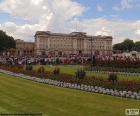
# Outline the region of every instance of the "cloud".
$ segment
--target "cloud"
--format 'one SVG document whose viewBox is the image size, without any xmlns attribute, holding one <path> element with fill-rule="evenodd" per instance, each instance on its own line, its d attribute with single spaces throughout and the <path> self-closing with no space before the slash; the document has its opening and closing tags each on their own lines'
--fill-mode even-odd
<svg viewBox="0 0 140 116">
<path fill-rule="evenodd" d="M 31 25 L 27 24 L 20 26 L 19 26 L 12 22 L 7 22 L 3 24 L 1 24 L 0 29 L 1 31 L 1 29 L 5 31 L 10 35 L 14 37 L 16 39 L 23 39 L 27 41 L 33 41 L 33 37 L 35 33 L 35 31 L 39 29 L 40 31 L 42 28 L 43 27 L 38 24 Z"/>
<path fill-rule="evenodd" d="M 140 29 L 138 30 L 136 30 L 136 35 L 139 35 L 140 37 Z"/>
<path fill-rule="evenodd" d="M 121 3 L 122 10 L 123 9 L 128 9 L 133 7 L 132 2 L 133 4 L 133 0 L 122 0 Z"/>
<path fill-rule="evenodd" d="M 102 6 L 101 5 L 97 5 L 97 11 L 102 12 L 103 10 Z"/>
<path fill-rule="evenodd" d="M 117 43 L 122 41 L 126 38 L 129 38 L 134 40 L 135 41 L 140 41 L 138 35 L 136 35 L 136 30 L 140 30 L 140 21 L 131 21 L 115 20 L 110 20 L 103 18 L 99 18 L 95 19 L 91 19 L 82 21 L 81 23 L 83 30 L 81 31 L 84 31 L 91 35 L 112 35 L 114 39 L 113 38 L 113 43 Z"/>
<path fill-rule="evenodd" d="M 64 20 L 68 20 L 76 16 L 81 15 L 84 10 L 84 7 L 77 3 L 70 0 L 37 0 L 23 0 L 25 1 L 19 0 L 4 0 L 0 5 L 0 10 L 7 12 L 13 16 L 19 17 L 29 21 L 32 23 L 40 23 L 40 18 L 44 17 L 47 22 L 46 17 L 50 16 L 52 14 L 58 19 L 60 18 Z"/>
<path fill-rule="evenodd" d="M 40 3 L 44 0 L 31 0 L 31 4 L 32 3 L 35 5 L 41 4 Z"/>
<path fill-rule="evenodd" d="M 71 0 L 23 0 L 25 1 L 19 0 L 4 0 L 4 1 L 0 3 L 0 10 L 6 12 L 10 14 L 11 16 L 20 18 L 26 20 L 27 20 L 31 23 L 29 24 L 19 26 L 15 24 L 17 23 L 15 22 L 7 22 L 2 25 L 1 28 L 7 31 L 9 32 L 7 33 L 14 34 L 15 39 L 16 37 L 20 38 L 25 39 L 27 40 L 27 36 L 29 40 L 31 36 L 32 35 L 33 36 L 37 30 L 49 30 L 57 32 L 61 32 L 63 31 L 67 32 L 69 30 L 65 27 L 67 27 L 67 21 L 69 21 L 73 20 L 73 18 L 80 16 L 83 12 L 85 8 L 81 5 L 78 3 Z M 11 28 L 17 28 L 12 30 L 7 29 L 10 27 Z"/>
<path fill-rule="evenodd" d="M 34 36 L 35 32 L 39 30 L 42 31 L 46 31 L 48 30 L 53 32 L 57 32 L 68 33 L 74 31 L 80 31 L 87 32 L 87 34 L 92 35 L 112 35 L 114 39 L 112 42 L 117 43 L 124 40 L 125 38 L 129 38 L 134 40 L 137 41 L 139 40 L 140 21 L 132 21 L 114 20 L 104 19 L 106 18 L 84 19 L 80 20 L 78 17 L 82 15 L 86 8 L 80 4 L 71 0 L 23 0 L 25 1 L 19 0 L 4 0 L 0 5 L 0 10 L 1 10 L 8 13 L 12 16 L 27 20 L 30 22 L 29 24 L 17 25 L 16 22 L 6 22 L 2 24 L 0 24 L 0 29 L 4 30 L 5 31 L 16 39 L 23 39 L 27 41 L 34 41 Z"/>
<path fill-rule="evenodd" d="M 113 10 L 118 11 L 128 9 L 133 8 L 133 6 L 134 0 L 121 0 L 121 1 L 119 6 L 115 6 L 114 5 Z"/>
<path fill-rule="evenodd" d="M 106 28 L 107 27 L 102 27 L 101 30 L 97 31 L 95 35 L 99 35 L 110 36 L 112 35 L 112 31 Z"/>
</svg>

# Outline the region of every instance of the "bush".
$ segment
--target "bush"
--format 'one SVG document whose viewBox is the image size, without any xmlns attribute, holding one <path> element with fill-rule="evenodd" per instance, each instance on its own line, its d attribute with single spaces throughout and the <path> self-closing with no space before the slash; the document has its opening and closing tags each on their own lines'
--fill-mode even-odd
<svg viewBox="0 0 140 116">
<path fill-rule="evenodd" d="M 109 74 L 108 80 L 110 82 L 111 80 L 114 84 L 115 80 L 117 83 L 118 77 L 117 79 L 117 74 L 116 73 L 113 73 Z"/>
<path fill-rule="evenodd" d="M 37 72 L 42 74 L 45 73 L 45 69 L 42 65 L 41 67 L 39 67 Z"/>
<path fill-rule="evenodd" d="M 17 65 L 16 67 L 19 69 L 23 69 L 23 65 Z"/>
<path fill-rule="evenodd" d="M 60 59 L 58 57 L 56 60 L 56 64 L 60 64 Z"/>
<path fill-rule="evenodd" d="M 76 78 L 80 79 L 84 79 L 85 75 L 86 77 L 86 72 L 84 70 L 80 69 L 81 70 L 77 70 L 76 74 L 75 72 Z"/>
<path fill-rule="evenodd" d="M 51 73 L 53 72 L 46 72 L 43 66 L 41 67 L 36 71 L 35 70 L 29 71 L 23 70 L 23 68 L 20 69 L 18 66 L 2 65 L 0 65 L 1 70 L 2 69 L 11 71 L 15 73 L 22 73 L 27 75 L 34 76 L 40 78 L 49 78 L 55 80 L 71 83 L 82 84 L 94 86 L 100 86 L 104 88 L 112 89 L 116 90 L 121 90 L 130 91 L 128 90 L 140 92 L 140 81 L 138 80 L 119 80 L 118 82 L 117 74 L 111 72 L 107 80 L 106 78 L 93 77 L 83 78 L 86 76 L 86 72 L 83 70 L 77 70 L 76 74 L 75 72 L 77 78 L 75 78 L 75 76 L 68 74 L 60 74 L 59 68 L 55 68 L 54 72 L 56 72 L 53 74 Z M 60 75 L 56 75 L 58 74 Z"/>
<path fill-rule="evenodd" d="M 59 68 L 55 68 L 53 71 L 54 76 L 55 75 L 59 75 L 60 73 L 60 69 Z"/>
<path fill-rule="evenodd" d="M 26 65 L 25 68 L 25 70 L 30 71 L 32 71 L 33 68 L 32 65 Z"/>
</svg>

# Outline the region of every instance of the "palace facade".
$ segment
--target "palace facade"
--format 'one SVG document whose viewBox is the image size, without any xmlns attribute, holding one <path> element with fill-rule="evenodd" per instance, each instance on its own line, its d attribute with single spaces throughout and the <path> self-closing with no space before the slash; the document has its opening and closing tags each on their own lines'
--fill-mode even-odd
<svg viewBox="0 0 140 116">
<path fill-rule="evenodd" d="M 33 42 L 26 42 L 22 40 L 18 39 L 16 41 L 16 48 L 15 55 L 18 56 L 26 56 L 24 55 L 29 56 L 33 56 L 34 54 L 35 43 Z"/>
<path fill-rule="evenodd" d="M 111 55 L 112 53 L 112 36 L 92 36 L 85 34 L 87 33 L 81 32 L 73 32 L 68 34 L 62 33 L 53 33 L 49 31 L 37 31 L 35 35 L 35 54 L 38 55 L 44 55 L 53 54 L 57 55 L 62 54 L 60 55 L 67 54 L 91 54 L 91 51 L 94 55 L 95 53 L 102 54 Z"/>
<path fill-rule="evenodd" d="M 18 40 L 15 40 L 16 44 L 16 48 L 14 49 L 10 49 L 8 52 L 9 55 L 16 56 L 34 56 L 35 54 L 34 53 L 35 43 L 33 42 L 26 42 L 20 39 L 16 39 Z"/>
</svg>

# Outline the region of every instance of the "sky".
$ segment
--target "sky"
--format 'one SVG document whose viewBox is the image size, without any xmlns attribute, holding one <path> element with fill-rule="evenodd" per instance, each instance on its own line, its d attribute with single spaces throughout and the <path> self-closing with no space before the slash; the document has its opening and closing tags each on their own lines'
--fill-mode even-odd
<svg viewBox="0 0 140 116">
<path fill-rule="evenodd" d="M 16 39 L 22 39 L 26 41 L 34 41 L 34 36 L 36 31 L 49 31 L 61 33 L 69 33 L 74 31 L 78 31 L 85 32 L 89 35 L 94 35 L 113 36 L 113 43 L 118 43 L 122 41 L 127 38 L 133 39 L 135 41 L 140 41 L 140 0 L 0 0 L 0 29 L 5 31 Z"/>
</svg>

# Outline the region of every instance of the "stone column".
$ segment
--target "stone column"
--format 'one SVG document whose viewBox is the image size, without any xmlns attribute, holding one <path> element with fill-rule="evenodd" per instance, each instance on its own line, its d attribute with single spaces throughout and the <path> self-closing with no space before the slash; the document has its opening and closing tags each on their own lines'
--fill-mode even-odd
<svg viewBox="0 0 140 116">
<path fill-rule="evenodd" d="M 87 53 L 87 41 L 84 37 L 83 43 L 83 47 L 84 53 Z"/>
<path fill-rule="evenodd" d="M 50 39 L 48 37 L 47 42 L 48 49 L 50 49 Z"/>
<path fill-rule="evenodd" d="M 73 50 L 75 54 L 77 50 L 77 39 L 75 37 L 73 40 Z"/>
</svg>

